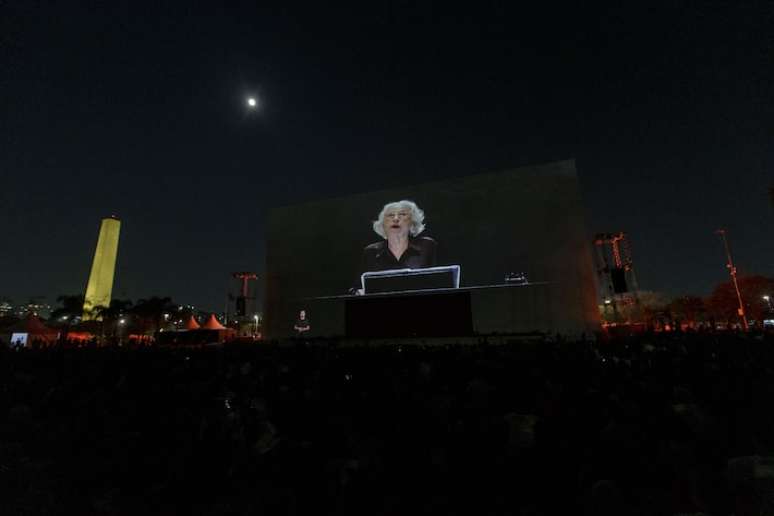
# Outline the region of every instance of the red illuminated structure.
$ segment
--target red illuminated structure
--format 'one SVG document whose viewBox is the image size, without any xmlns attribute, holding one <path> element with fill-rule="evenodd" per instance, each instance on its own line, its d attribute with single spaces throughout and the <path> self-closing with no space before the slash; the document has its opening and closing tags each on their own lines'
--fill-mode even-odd
<svg viewBox="0 0 774 516">
<path fill-rule="evenodd" d="M 596 251 L 596 262 L 598 276 L 605 310 L 608 306 L 612 307 L 614 319 L 620 319 L 620 309 L 624 306 L 634 305 L 635 313 L 639 307 L 638 287 L 634 271 L 630 245 L 627 236 L 623 231 L 616 233 L 600 233 L 596 234 L 593 241 Z M 627 310 L 630 319 L 633 311 Z"/>
<path fill-rule="evenodd" d="M 236 313 L 237 317 L 245 317 L 247 314 L 247 299 L 254 299 L 248 295 L 249 289 L 249 280 L 257 280 L 257 274 L 253 272 L 235 272 L 231 275 L 237 279 L 241 280 L 241 285 L 240 294 L 236 299 Z"/>
</svg>

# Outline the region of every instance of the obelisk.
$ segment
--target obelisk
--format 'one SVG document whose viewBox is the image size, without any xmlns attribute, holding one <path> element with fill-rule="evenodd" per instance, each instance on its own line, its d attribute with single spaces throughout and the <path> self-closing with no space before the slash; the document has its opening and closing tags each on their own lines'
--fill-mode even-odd
<svg viewBox="0 0 774 516">
<path fill-rule="evenodd" d="M 97 244 L 84 299 L 83 314 L 83 320 L 92 320 L 100 318 L 95 309 L 99 307 L 109 307 L 111 301 L 121 222 L 114 216 L 102 220 Z"/>
</svg>

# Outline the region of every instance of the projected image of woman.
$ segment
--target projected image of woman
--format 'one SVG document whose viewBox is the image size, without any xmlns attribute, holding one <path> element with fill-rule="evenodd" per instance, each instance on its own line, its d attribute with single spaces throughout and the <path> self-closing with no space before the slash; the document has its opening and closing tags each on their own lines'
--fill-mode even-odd
<svg viewBox="0 0 774 516">
<path fill-rule="evenodd" d="M 424 220 L 424 213 L 414 202 L 407 200 L 387 203 L 380 212 L 377 220 L 373 222 L 373 229 L 383 239 L 364 248 L 363 263 L 363 271 L 371 271 L 411 268 L 411 269 L 431 267 L 436 266 L 436 242 L 432 238 L 417 236 L 425 229 Z"/>
</svg>

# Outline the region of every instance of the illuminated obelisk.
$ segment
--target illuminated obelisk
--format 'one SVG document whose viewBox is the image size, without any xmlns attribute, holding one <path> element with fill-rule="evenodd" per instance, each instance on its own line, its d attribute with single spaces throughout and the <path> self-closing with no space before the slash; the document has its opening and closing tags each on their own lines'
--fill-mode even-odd
<svg viewBox="0 0 774 516">
<path fill-rule="evenodd" d="M 91 320 L 99 318 L 95 311 L 95 307 L 109 307 L 111 300 L 120 231 L 120 221 L 113 216 L 102 220 L 97 244 L 84 300 L 83 313 L 83 320 Z"/>
</svg>

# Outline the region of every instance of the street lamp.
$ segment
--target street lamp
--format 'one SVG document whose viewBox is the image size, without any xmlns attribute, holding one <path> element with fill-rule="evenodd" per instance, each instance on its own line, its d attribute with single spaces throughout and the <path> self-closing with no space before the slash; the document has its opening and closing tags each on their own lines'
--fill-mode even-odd
<svg viewBox="0 0 774 516">
<path fill-rule="evenodd" d="M 254 321 L 254 335 L 257 335 L 258 333 L 258 327 L 259 317 L 256 313 L 253 317 Z"/>
<path fill-rule="evenodd" d="M 772 309 L 771 297 L 769 295 L 765 295 L 761 297 L 767 303 L 768 311 L 771 311 Z"/>
</svg>

